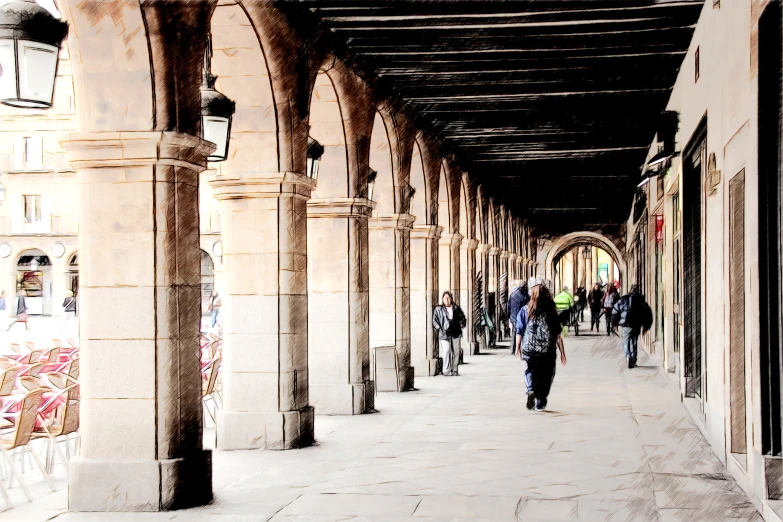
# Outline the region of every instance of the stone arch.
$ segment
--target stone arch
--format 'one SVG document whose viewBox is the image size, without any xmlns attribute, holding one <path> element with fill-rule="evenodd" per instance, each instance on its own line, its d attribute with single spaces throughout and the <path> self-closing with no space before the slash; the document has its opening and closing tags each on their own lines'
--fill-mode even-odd
<svg viewBox="0 0 783 522">
<path fill-rule="evenodd" d="M 476 198 L 477 204 L 477 239 L 484 244 L 490 244 L 489 229 L 489 220 L 487 215 L 489 210 L 488 205 L 488 201 L 484 193 L 483 187 L 479 186 L 477 190 L 477 194 Z"/>
<path fill-rule="evenodd" d="M 216 165 L 222 175 L 240 175 L 256 172 L 276 172 L 280 170 L 279 128 L 273 84 L 265 52 L 260 40 L 259 33 L 268 29 L 256 27 L 241 4 L 218 4 L 212 15 L 210 27 L 213 51 L 211 65 L 212 73 L 218 77 L 216 89 L 236 103 L 236 111 L 232 119 L 231 136 L 227 160 Z"/>
<path fill-rule="evenodd" d="M 395 172 L 390 138 L 386 123 L 380 112 L 376 112 L 370 142 L 370 168 L 378 172 L 375 181 L 373 195 L 373 200 L 376 204 L 372 215 L 388 215 L 397 213 L 398 205 L 398 185 Z"/>
<path fill-rule="evenodd" d="M 572 248 L 585 245 L 594 246 L 602 249 L 608 253 L 613 259 L 620 273 L 620 279 L 623 290 L 627 284 L 627 265 L 625 260 L 615 243 L 605 236 L 594 232 L 583 231 L 566 234 L 560 237 L 552 244 L 546 256 L 545 266 L 546 278 L 554 282 L 554 269 L 555 265 L 562 255 Z"/>
<path fill-rule="evenodd" d="M 421 149 L 417 140 L 413 147 L 410 172 L 410 185 L 415 191 L 411 201 L 410 213 L 416 218 L 416 223 L 421 224 L 432 225 L 432 217 L 429 211 L 431 198 L 433 197 L 430 187 L 426 180 Z"/>
<path fill-rule="evenodd" d="M 350 197 L 348 178 L 348 155 L 341 103 L 331 74 L 327 71 L 322 70 L 316 75 L 311 96 L 309 121 L 310 135 L 324 147 L 324 152 L 320 160 L 319 172 L 316 187 L 313 193 L 313 198 L 325 198 Z"/>
<path fill-rule="evenodd" d="M 451 188 L 447 177 L 445 165 L 442 164 L 440 170 L 438 178 L 438 190 L 437 205 L 438 203 L 437 223 L 442 229 L 442 234 L 447 234 L 451 232 L 451 197 L 450 192 Z"/>
</svg>

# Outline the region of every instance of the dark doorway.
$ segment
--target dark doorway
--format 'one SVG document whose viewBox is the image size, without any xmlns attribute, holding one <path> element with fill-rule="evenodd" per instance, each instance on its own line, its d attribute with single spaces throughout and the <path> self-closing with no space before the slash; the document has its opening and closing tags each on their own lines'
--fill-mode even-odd
<svg viewBox="0 0 783 522">
<path fill-rule="evenodd" d="M 758 108 L 759 214 L 760 338 L 760 374 L 761 398 L 762 454 L 781 456 L 781 323 L 781 227 L 781 115 L 781 74 L 783 70 L 783 58 L 781 50 L 781 11 L 779 2 L 770 2 L 759 20 L 759 87 Z"/>
<path fill-rule="evenodd" d="M 684 294 L 683 298 L 684 344 L 684 360 L 686 383 L 686 396 L 703 398 L 702 315 L 702 254 L 701 250 L 702 226 L 702 186 L 703 172 L 706 162 L 706 148 L 707 126 L 705 117 L 683 153 L 683 191 L 682 195 L 683 225 L 682 235 L 683 247 L 683 270 Z"/>
</svg>

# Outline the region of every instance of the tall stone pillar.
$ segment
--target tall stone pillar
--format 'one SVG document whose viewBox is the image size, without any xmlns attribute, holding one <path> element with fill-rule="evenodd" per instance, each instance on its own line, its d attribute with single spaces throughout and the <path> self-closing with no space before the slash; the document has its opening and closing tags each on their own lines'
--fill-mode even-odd
<svg viewBox="0 0 783 522">
<path fill-rule="evenodd" d="M 500 323 L 498 329 L 498 334 L 499 338 L 505 338 L 505 329 L 504 322 L 507 326 L 508 321 L 500 318 L 507 316 L 508 294 L 510 287 L 509 261 L 510 253 L 505 250 L 501 250 L 498 256 L 499 263 L 498 292 L 498 316 Z"/>
<path fill-rule="evenodd" d="M 467 342 L 469 348 L 468 353 L 474 355 L 479 353 L 479 349 L 475 334 L 475 327 L 477 319 L 475 312 L 475 306 L 476 294 L 475 283 L 477 270 L 476 265 L 476 252 L 478 241 L 474 239 L 462 240 L 460 249 L 461 257 L 461 301 L 460 305 L 465 313 L 467 321 L 467 326 L 463 333 L 463 342 Z"/>
<path fill-rule="evenodd" d="M 593 275 L 597 283 L 600 279 L 598 273 L 599 268 L 598 259 L 597 249 L 595 247 L 591 247 L 592 254 L 591 258 L 592 258 Z"/>
<path fill-rule="evenodd" d="M 307 206 L 308 226 L 308 255 L 307 262 L 309 294 L 308 307 L 309 337 L 313 340 L 309 349 L 310 401 L 320 414 L 361 414 L 372 410 L 374 406 L 374 392 L 370 379 L 369 326 L 368 219 L 372 212 L 372 202 L 363 198 L 310 199 Z"/>
<path fill-rule="evenodd" d="M 410 299 L 412 363 L 417 376 L 435 376 L 441 371 L 437 344 L 432 325 L 433 310 L 439 303 L 439 266 L 438 261 L 441 227 L 434 225 L 414 225 L 410 236 L 411 240 L 410 245 L 411 256 L 410 275 L 411 292 Z"/>
<path fill-rule="evenodd" d="M 482 243 L 478 243 L 476 253 L 476 262 L 480 267 L 482 278 L 481 297 L 482 309 L 486 310 L 488 306 L 488 299 L 490 280 L 490 267 L 489 252 L 492 247 L 488 244 Z M 479 340 L 480 344 L 480 349 L 487 350 L 488 334 L 486 328 Z M 479 323 L 482 318 L 476 318 Z"/>
<path fill-rule="evenodd" d="M 615 266 L 614 260 L 610 257 L 608 264 L 608 281 L 612 283 L 615 281 Z"/>
<path fill-rule="evenodd" d="M 200 318 L 200 270 L 198 185 L 200 172 L 206 167 L 206 155 L 214 146 L 187 134 L 151 131 L 72 134 L 64 144 L 78 177 L 79 201 L 80 318 L 81 376 L 81 454 L 70 462 L 69 487 L 69 509 L 73 511 L 155 511 L 207 504 L 212 499 L 210 451 L 203 449 L 199 332 Z"/>
<path fill-rule="evenodd" d="M 509 278 L 509 290 L 513 284 L 513 281 L 519 279 L 518 266 L 518 255 L 512 252 L 508 256 Z"/>
<path fill-rule="evenodd" d="M 495 297 L 495 308 L 494 313 L 491 317 L 493 323 L 494 323 L 496 334 L 496 340 L 500 340 L 500 310 L 501 306 L 500 297 L 499 286 L 500 276 L 499 278 L 500 262 L 499 255 L 501 251 L 498 247 L 493 247 L 488 251 L 489 265 L 489 272 L 490 276 L 489 280 L 488 291 L 493 292 Z"/>
<path fill-rule="evenodd" d="M 462 238 L 461 234 L 457 233 L 442 233 L 439 242 L 439 284 L 441 292 L 448 290 L 452 292 L 458 303 L 460 299 L 459 290 L 460 289 L 459 278 L 460 255 L 459 250 Z"/>
<path fill-rule="evenodd" d="M 411 364 L 411 319 L 410 286 L 410 234 L 415 217 L 408 214 L 379 215 L 369 219 L 369 233 L 370 253 L 369 280 L 370 290 L 369 301 L 370 347 L 395 346 L 399 364 L 398 382 L 401 390 L 412 389 L 414 376 Z"/>
<path fill-rule="evenodd" d="M 307 234 L 306 205 L 314 185 L 306 176 L 288 172 L 238 178 L 218 177 L 211 182 L 216 196 L 223 204 L 222 261 L 225 270 L 223 315 L 224 345 L 223 375 L 224 403 L 217 420 L 217 444 L 219 449 L 289 449 L 310 445 L 313 441 L 313 410 L 308 401 L 307 260 Z"/>
</svg>

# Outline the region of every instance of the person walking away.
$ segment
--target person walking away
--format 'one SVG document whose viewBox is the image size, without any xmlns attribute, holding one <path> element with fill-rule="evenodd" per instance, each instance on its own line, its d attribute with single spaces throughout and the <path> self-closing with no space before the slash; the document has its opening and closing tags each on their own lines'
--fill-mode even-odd
<svg viewBox="0 0 783 522">
<path fill-rule="evenodd" d="M 459 376 L 458 370 L 460 355 L 460 342 L 462 334 L 462 330 L 466 325 L 466 316 L 458 305 L 454 303 L 453 296 L 449 291 L 445 291 L 442 296 L 442 305 L 436 307 L 433 316 L 433 327 L 437 333 L 441 355 L 443 359 L 443 368 L 442 372 L 444 376 Z"/>
<path fill-rule="evenodd" d="M 588 303 L 590 307 L 591 321 L 591 325 L 590 329 L 592 332 L 594 326 L 596 331 L 600 331 L 600 318 L 604 293 L 601 289 L 600 285 L 596 283 L 588 296 Z"/>
<path fill-rule="evenodd" d="M 540 278 L 531 278 L 528 284 L 531 298 L 527 306 L 521 308 L 517 316 L 515 341 L 518 357 L 526 362 L 525 379 L 527 398 L 526 408 L 541 411 L 546 408 L 548 397 L 555 374 L 557 349 L 560 351 L 560 359 L 563 366 L 567 363 L 562 336 L 562 329 L 554 301 Z"/>
<path fill-rule="evenodd" d="M 7 292 L 3 289 L 1 293 L 0 291 L 0 311 L 5 311 L 6 309 L 6 302 Z"/>
<path fill-rule="evenodd" d="M 25 330 L 28 330 L 28 309 L 26 305 L 26 292 L 23 290 L 19 290 L 17 293 L 18 300 L 17 301 L 17 309 L 16 316 L 15 320 L 10 323 L 7 330 L 9 332 L 13 325 L 17 323 L 23 323 L 25 327 Z"/>
<path fill-rule="evenodd" d="M 651 307 L 646 303 L 644 296 L 640 293 L 637 285 L 632 285 L 630 293 L 618 299 L 614 306 L 612 314 L 614 324 L 622 327 L 623 335 L 623 347 L 629 370 L 636 366 L 638 346 L 638 338 L 641 331 L 645 333 L 651 328 L 653 320 Z"/>
<path fill-rule="evenodd" d="M 575 298 L 578 298 L 577 305 L 579 313 L 579 320 L 583 322 L 584 320 L 584 311 L 587 306 L 587 294 L 586 290 L 582 285 L 577 290 Z"/>
<path fill-rule="evenodd" d="M 570 322 L 570 310 L 574 305 L 574 301 L 568 287 L 564 287 L 562 291 L 555 296 L 554 301 L 558 313 L 560 318 L 560 323 L 567 326 Z M 563 331 L 567 332 L 567 328 Z"/>
<path fill-rule="evenodd" d="M 516 329 L 516 318 L 520 309 L 524 306 L 526 306 L 529 300 L 528 285 L 519 280 L 514 280 L 514 286 L 509 296 L 509 302 L 508 306 L 509 312 L 509 324 L 511 329 L 512 335 L 515 335 Z M 511 342 L 511 355 L 515 354 L 516 345 L 515 342 Z"/>
<path fill-rule="evenodd" d="M 616 287 L 611 284 L 607 284 L 607 291 L 603 298 L 603 308 L 606 321 L 606 326 L 607 336 L 610 336 L 614 332 L 612 320 L 612 314 L 613 308 L 619 296 Z"/>
<path fill-rule="evenodd" d="M 64 320 L 60 332 L 61 334 L 65 332 L 67 327 L 72 320 L 75 319 L 77 307 L 76 306 L 76 299 L 72 291 L 67 291 L 67 294 L 62 305 L 64 310 Z"/>
<path fill-rule="evenodd" d="M 210 304 L 208 310 L 211 314 L 212 319 L 211 322 L 211 328 L 215 328 L 220 309 L 222 302 L 217 291 L 214 291 L 212 295 L 210 300 Z"/>
</svg>

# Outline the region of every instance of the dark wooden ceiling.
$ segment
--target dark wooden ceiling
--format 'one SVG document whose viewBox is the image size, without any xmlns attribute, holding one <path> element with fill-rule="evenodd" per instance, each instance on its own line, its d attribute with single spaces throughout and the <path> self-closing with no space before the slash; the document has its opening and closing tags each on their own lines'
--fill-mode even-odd
<svg viewBox="0 0 783 522">
<path fill-rule="evenodd" d="M 443 149 L 517 215 L 529 219 L 540 233 L 557 234 L 586 229 L 616 233 L 627 219 L 641 167 L 685 55 L 704 0 L 668 1 L 632 0 L 451 0 L 288 0 L 277 3 L 290 13 L 295 26 L 308 17 L 330 33 L 337 53 L 386 94 L 411 109 L 419 123 L 436 133 L 443 142 Z"/>
</svg>

